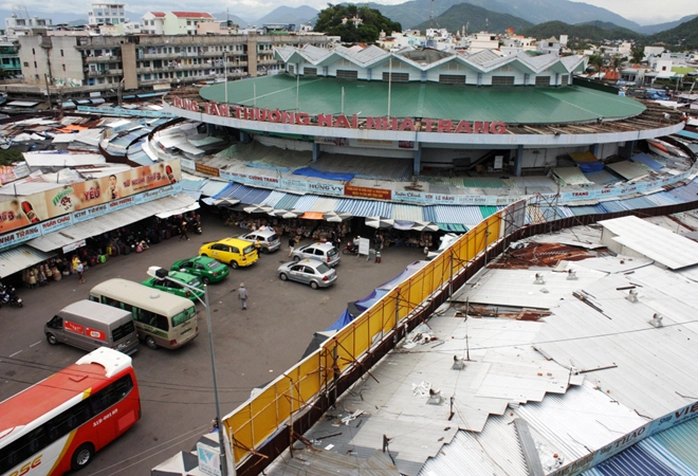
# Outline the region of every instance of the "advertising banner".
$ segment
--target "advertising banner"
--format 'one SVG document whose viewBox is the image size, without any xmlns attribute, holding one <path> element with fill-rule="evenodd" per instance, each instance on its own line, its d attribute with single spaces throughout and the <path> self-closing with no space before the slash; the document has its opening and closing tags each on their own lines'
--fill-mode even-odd
<svg viewBox="0 0 698 476">
<path fill-rule="evenodd" d="M 133 204 L 132 196 L 179 182 L 181 178 L 181 169 L 179 160 L 173 160 L 152 165 L 139 167 L 105 177 L 95 178 L 29 195 L 13 197 L 0 203 L 0 233 L 4 233 L 31 225 L 46 222 L 46 233 L 71 225 L 70 219 L 55 220 L 59 217 L 75 212 L 93 210 L 92 214 L 79 215 L 76 222 L 91 218 L 98 212 L 112 211 Z M 105 210 L 98 207 L 108 203 L 109 207 Z"/>
<path fill-rule="evenodd" d="M 390 200 L 391 198 L 391 190 L 385 189 L 381 189 L 369 187 L 361 187 L 349 185 L 344 185 L 344 194 L 348 196 L 352 196 L 359 197 L 375 199 Z"/>
</svg>

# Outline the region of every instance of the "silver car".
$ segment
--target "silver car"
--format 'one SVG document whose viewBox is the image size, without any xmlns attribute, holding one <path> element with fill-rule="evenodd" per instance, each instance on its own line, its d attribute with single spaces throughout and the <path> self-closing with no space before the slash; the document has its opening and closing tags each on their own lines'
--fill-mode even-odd
<svg viewBox="0 0 698 476">
<path fill-rule="evenodd" d="M 279 277 L 282 281 L 291 280 L 310 285 L 314 289 L 321 287 L 329 287 L 336 281 L 337 277 L 336 271 L 323 262 L 315 259 L 304 259 L 304 260 L 288 262 L 282 265 L 278 268 L 278 273 Z"/>
<path fill-rule="evenodd" d="M 303 259 L 317 259 L 332 267 L 334 267 L 338 265 L 340 261 L 340 256 L 335 247 L 330 243 L 317 242 L 315 243 L 303 246 L 294 250 L 291 257 L 296 261 L 299 261 Z"/>
<path fill-rule="evenodd" d="M 281 241 L 275 231 L 271 230 L 256 230 L 258 231 L 251 232 L 241 236 L 241 238 L 255 243 L 258 239 L 260 243 L 260 251 L 263 253 L 268 253 L 276 251 L 281 248 Z"/>
</svg>

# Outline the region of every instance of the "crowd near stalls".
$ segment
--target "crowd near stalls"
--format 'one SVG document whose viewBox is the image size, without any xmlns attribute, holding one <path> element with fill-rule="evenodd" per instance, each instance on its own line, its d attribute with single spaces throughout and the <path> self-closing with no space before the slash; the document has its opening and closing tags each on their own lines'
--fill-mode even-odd
<svg viewBox="0 0 698 476">
<path fill-rule="evenodd" d="M 393 228 L 376 229 L 366 225 L 364 217 L 348 218 L 340 222 L 332 222 L 314 218 L 303 218 L 303 214 L 296 218 L 281 218 L 264 214 L 249 214 L 243 211 L 236 211 L 226 207 L 220 207 L 220 217 L 226 225 L 238 227 L 244 230 L 255 231 L 266 227 L 274 230 L 279 237 L 295 238 L 297 242 L 301 240 L 322 241 L 329 241 L 339 247 L 360 237 L 371 239 L 371 246 L 375 249 L 380 249 L 392 246 L 426 247 L 430 250 L 438 241 L 438 236 L 443 232 L 420 232 L 412 230 L 401 230 Z"/>
</svg>

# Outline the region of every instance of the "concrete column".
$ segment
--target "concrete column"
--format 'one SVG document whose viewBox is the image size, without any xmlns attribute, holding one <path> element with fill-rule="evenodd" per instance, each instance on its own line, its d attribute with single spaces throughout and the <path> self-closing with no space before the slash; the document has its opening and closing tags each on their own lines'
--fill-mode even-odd
<svg viewBox="0 0 698 476">
<path fill-rule="evenodd" d="M 414 153 L 413 166 L 413 175 L 420 175 L 421 169 L 421 144 L 418 142 L 415 143 L 416 149 Z"/>
<path fill-rule="evenodd" d="M 591 144 L 589 148 L 590 152 L 596 157 L 598 158 L 599 148 L 599 144 L 595 143 L 596 144 Z"/>
<path fill-rule="evenodd" d="M 313 143 L 312 154 L 312 161 L 315 162 L 318 160 L 321 154 L 320 148 L 320 144 L 316 143 Z"/>
<path fill-rule="evenodd" d="M 515 170 L 514 175 L 518 177 L 518 176 L 522 176 L 521 175 L 523 156 L 523 149 L 524 151 L 523 145 L 519 145 L 516 152 L 515 161 Z"/>
</svg>

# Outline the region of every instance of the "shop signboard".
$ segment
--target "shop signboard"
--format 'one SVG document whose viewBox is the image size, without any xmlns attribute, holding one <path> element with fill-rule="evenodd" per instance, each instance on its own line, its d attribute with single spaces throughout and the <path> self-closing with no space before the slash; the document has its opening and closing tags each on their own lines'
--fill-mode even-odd
<svg viewBox="0 0 698 476">
<path fill-rule="evenodd" d="M 133 201 L 132 196 L 177 183 L 181 180 L 181 169 L 179 159 L 146 166 L 138 167 L 104 177 L 94 178 L 81 182 L 73 183 L 37 193 L 15 197 L 0 203 L 0 233 L 3 233 L 46 221 L 108 203 L 109 212 L 131 205 Z M 55 223 L 56 227 L 65 223 Z"/>
</svg>

